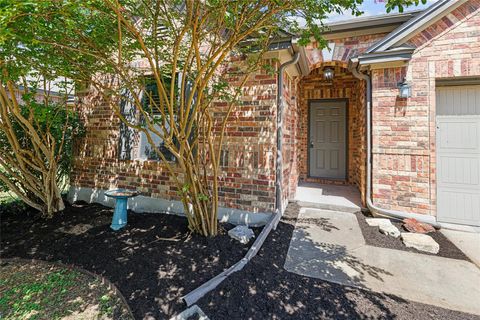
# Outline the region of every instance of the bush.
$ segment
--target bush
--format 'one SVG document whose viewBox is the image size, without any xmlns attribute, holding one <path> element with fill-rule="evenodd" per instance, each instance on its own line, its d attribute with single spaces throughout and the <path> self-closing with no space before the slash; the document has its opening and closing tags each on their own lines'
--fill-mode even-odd
<svg viewBox="0 0 480 320">
<path fill-rule="evenodd" d="M 73 140 L 84 132 L 77 113 L 65 103 L 55 103 L 45 99 L 46 103 L 37 101 L 38 97 L 35 92 L 23 95 L 18 107 L 20 114 L 16 114 L 12 111 L 14 107 L 10 100 L 10 105 L 2 100 L 0 119 L 0 179 L 0 192 L 11 191 L 28 204 L 39 204 L 37 208 L 48 215 L 56 209 L 46 209 L 51 206 L 44 200 L 49 198 L 48 194 L 43 194 L 43 185 L 54 184 L 61 192 L 68 184 L 72 165 L 73 149 Z M 63 208 L 63 203 L 56 208 Z M 32 189 L 32 185 L 38 187 Z M 58 202 L 62 199 L 54 199 Z"/>
</svg>

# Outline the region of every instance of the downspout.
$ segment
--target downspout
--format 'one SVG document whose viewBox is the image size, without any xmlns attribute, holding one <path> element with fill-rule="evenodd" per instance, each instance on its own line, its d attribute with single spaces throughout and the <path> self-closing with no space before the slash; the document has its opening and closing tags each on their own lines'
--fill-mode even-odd
<svg viewBox="0 0 480 320">
<path fill-rule="evenodd" d="M 283 74 L 286 68 L 291 65 L 295 64 L 299 61 L 300 53 L 296 52 L 292 59 L 280 65 L 277 78 L 277 119 L 276 123 L 277 127 L 277 137 L 276 146 L 277 150 L 276 165 L 276 202 L 275 206 L 276 210 L 276 213 L 282 215 L 283 213 L 283 200 L 282 202 L 283 194 L 283 157 L 282 153 L 283 145 L 283 113 L 284 109 L 283 88 Z"/>
<path fill-rule="evenodd" d="M 244 257 L 236 263 L 213 278 L 204 283 L 181 298 L 186 304 L 188 308 L 195 303 L 202 297 L 222 283 L 228 276 L 243 269 L 247 264 L 259 251 L 272 229 L 275 229 L 282 215 L 282 162 L 282 155 L 281 151 L 283 134 L 282 135 L 283 113 L 283 73 L 286 67 L 298 62 L 300 54 L 296 52 L 294 56 L 291 60 L 284 63 L 279 67 L 279 71 L 277 85 L 277 154 L 276 177 L 276 211 L 262 230 L 258 237 L 249 249 Z"/>
<path fill-rule="evenodd" d="M 440 225 L 433 216 L 423 214 L 399 211 L 381 208 L 374 204 L 372 200 L 372 124 L 372 91 L 371 76 L 367 73 L 360 72 L 358 69 L 358 59 L 352 59 L 349 68 L 353 75 L 358 78 L 366 81 L 366 100 L 367 144 L 367 150 L 366 191 L 366 203 L 367 207 L 374 215 L 403 220 L 407 218 L 413 218 L 420 222 L 427 223 L 439 229 Z"/>
</svg>

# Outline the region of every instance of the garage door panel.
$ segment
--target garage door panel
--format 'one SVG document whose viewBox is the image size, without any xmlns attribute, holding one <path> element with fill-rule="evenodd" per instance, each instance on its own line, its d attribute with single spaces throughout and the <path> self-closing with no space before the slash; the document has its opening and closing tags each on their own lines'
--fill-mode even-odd
<svg viewBox="0 0 480 320">
<path fill-rule="evenodd" d="M 436 138 L 437 160 L 437 213 L 439 221 L 453 223 L 480 226 L 480 86 L 472 86 L 460 87 L 437 87 L 437 127 Z"/>
<path fill-rule="evenodd" d="M 437 115 L 476 115 L 480 114 L 480 91 L 478 85 L 473 85 L 471 86 L 461 86 L 443 87 L 437 88 L 437 104 L 436 111 Z"/>
<path fill-rule="evenodd" d="M 480 182 L 480 161 L 476 155 L 469 157 L 462 157 L 451 155 L 440 155 L 438 162 L 438 178 L 439 182 L 442 186 L 451 187 L 455 185 L 459 187 L 466 186 L 464 187 L 478 186 Z"/>
<path fill-rule="evenodd" d="M 442 212 L 441 221 L 446 222 L 480 226 L 480 195 L 476 192 L 469 191 L 467 190 L 461 191 L 456 188 L 443 188 L 443 190 L 438 193 L 438 206 L 442 208 Z"/>
<path fill-rule="evenodd" d="M 468 117 L 471 119 L 459 119 L 460 116 L 453 117 L 437 117 L 437 123 L 439 139 L 437 148 L 439 152 L 445 151 L 452 152 L 454 148 L 458 152 L 466 152 L 470 151 L 475 153 L 479 152 L 480 146 L 480 142 L 478 138 L 480 130 L 480 125 L 479 121 L 480 117 Z"/>
</svg>

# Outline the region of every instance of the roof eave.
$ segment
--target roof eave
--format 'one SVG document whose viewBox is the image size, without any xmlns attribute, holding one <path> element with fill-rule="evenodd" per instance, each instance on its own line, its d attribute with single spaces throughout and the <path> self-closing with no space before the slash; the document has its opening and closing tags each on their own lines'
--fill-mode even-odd
<svg viewBox="0 0 480 320">
<path fill-rule="evenodd" d="M 366 54 L 356 57 L 356 60 L 360 66 L 366 66 L 383 63 L 400 62 L 406 62 L 410 60 L 413 54 L 415 48 L 403 48 L 401 49 L 397 49 L 384 52 Z"/>
<path fill-rule="evenodd" d="M 424 11 L 410 20 L 406 22 L 396 29 L 383 39 L 367 49 L 366 53 L 383 52 L 405 40 L 411 34 L 432 22 L 435 21 L 450 11 L 467 1 L 468 0 L 440 0 L 432 5 Z"/>
<path fill-rule="evenodd" d="M 364 18 L 351 19 L 346 21 L 325 24 L 326 30 L 321 34 L 329 34 L 348 31 L 352 31 L 362 29 L 368 29 L 377 28 L 385 26 L 399 25 L 408 21 L 422 12 L 424 10 L 416 10 L 398 14 L 391 14 L 375 16 L 372 16 Z"/>
</svg>

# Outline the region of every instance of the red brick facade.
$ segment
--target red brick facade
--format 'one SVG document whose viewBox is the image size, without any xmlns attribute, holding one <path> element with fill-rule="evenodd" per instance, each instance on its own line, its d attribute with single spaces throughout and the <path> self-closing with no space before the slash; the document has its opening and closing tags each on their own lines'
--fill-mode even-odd
<svg viewBox="0 0 480 320">
<path fill-rule="evenodd" d="M 256 212 L 273 212 L 275 203 L 275 154 L 276 150 L 275 137 L 276 102 L 276 76 L 262 71 L 257 74 L 253 74 L 247 83 L 241 101 L 232 114 L 224 140 L 223 170 L 220 183 L 220 206 L 225 207 Z M 72 177 L 72 186 L 96 189 L 127 188 L 135 188 L 144 195 L 169 200 L 179 200 L 176 187 L 164 165 L 159 161 L 119 160 L 118 150 L 120 122 L 108 105 L 103 104 L 100 98 L 94 94 L 88 94 L 81 100 L 80 109 L 83 116 L 87 136 L 78 142 Z M 216 103 L 214 117 L 221 119 L 224 114 L 225 103 Z M 233 84 L 241 81 L 241 77 L 231 73 L 228 80 Z"/>
<path fill-rule="evenodd" d="M 347 177 L 347 181 L 331 181 L 338 183 L 347 183 L 357 185 L 362 191 L 365 179 L 365 163 L 366 159 L 365 146 L 365 110 L 363 101 L 364 97 L 364 83 L 356 78 L 340 63 L 326 63 L 321 66 L 335 65 L 334 70 L 335 75 L 333 81 L 325 81 L 323 77 L 323 70 L 320 68 L 313 70 L 310 75 L 303 78 L 300 83 L 300 96 L 299 103 L 301 116 L 299 126 L 299 146 L 301 158 L 299 162 L 299 167 L 300 179 L 303 181 L 310 181 L 329 182 L 324 180 L 320 180 L 316 178 L 309 177 L 307 156 L 308 152 L 308 110 L 310 102 L 327 99 L 346 99 L 348 108 L 347 115 L 348 138 Z"/>
<path fill-rule="evenodd" d="M 469 1 L 412 38 L 407 42 L 417 48 L 410 62 L 404 68 L 377 69 L 372 71 L 373 89 L 373 202 L 386 208 L 435 215 L 436 211 L 435 106 L 435 89 L 437 80 L 476 76 L 480 76 L 480 0 Z M 397 85 L 405 77 L 412 85 L 412 97 L 405 100 L 399 99 Z"/>
<path fill-rule="evenodd" d="M 299 176 L 299 168 L 298 157 L 300 147 L 298 143 L 300 137 L 299 134 L 299 118 L 298 99 L 297 95 L 298 89 L 298 77 L 290 77 L 286 71 L 284 74 L 284 104 L 283 127 L 283 146 L 282 155 L 284 160 L 283 163 L 283 200 L 286 201 L 294 198 Z"/>
<path fill-rule="evenodd" d="M 366 128 L 365 105 L 365 82 L 355 78 L 347 68 L 348 62 L 351 57 L 361 54 L 374 43 L 385 36 L 385 32 L 367 35 L 357 36 L 329 40 L 330 43 L 334 43 L 331 62 L 324 62 L 321 51 L 317 49 L 317 44 L 313 43 L 307 47 L 307 58 L 311 73 L 307 76 L 303 77 L 299 83 L 299 124 L 298 141 L 299 149 L 298 168 L 300 181 L 342 184 L 352 184 L 357 186 L 361 194 L 362 201 L 365 205 L 366 177 Z M 335 180 L 328 180 L 309 177 L 308 172 L 308 108 L 311 101 L 323 99 L 346 99 L 348 107 L 347 116 L 348 138 L 347 165 L 347 179 L 343 181 Z M 327 66 L 334 66 L 334 81 L 325 81 L 323 77 L 323 69 Z"/>
<path fill-rule="evenodd" d="M 347 38 L 335 38 L 327 41 L 331 44 L 334 44 L 333 49 L 331 61 L 334 61 L 348 63 L 349 59 L 365 52 L 373 44 L 387 35 L 386 33 L 375 33 L 373 34 L 356 36 L 352 36 Z M 307 62 L 311 70 L 318 68 L 324 63 L 322 54 L 322 50 L 318 50 L 318 43 L 314 41 L 306 47 L 307 57 Z"/>
<path fill-rule="evenodd" d="M 480 0 L 471 0 L 408 40 L 407 44 L 416 46 L 413 58 L 403 67 L 372 68 L 373 104 L 373 171 L 373 202 L 381 207 L 434 215 L 436 210 L 435 151 L 435 82 L 440 79 L 474 76 L 480 77 Z M 307 47 L 307 62 L 312 73 L 303 77 L 291 77 L 285 73 L 284 98 L 285 103 L 283 135 L 283 200 L 294 198 L 298 181 L 320 181 L 308 177 L 308 101 L 323 99 L 346 99 L 348 103 L 348 141 L 347 180 L 339 182 L 358 186 L 365 203 L 366 181 L 366 139 L 365 82 L 355 78 L 347 69 L 349 59 L 362 53 L 375 42 L 384 37 L 384 33 L 329 40 L 335 44 L 331 62 L 324 62 L 315 42 Z M 225 154 L 221 186 L 221 206 L 256 212 L 273 212 L 275 203 L 276 107 L 277 80 L 275 75 L 259 73 L 252 76 L 234 113 L 228 128 L 224 146 Z M 119 123 L 111 110 L 93 95 L 84 98 L 82 106 L 87 135 L 78 146 L 72 185 L 104 190 L 114 187 L 135 187 L 145 195 L 170 200 L 178 199 L 175 187 L 161 163 L 153 161 L 118 161 Z M 410 99 L 399 99 L 397 84 L 405 78 L 412 84 L 413 94 Z M 335 76 L 333 82 L 323 81 L 323 67 L 334 66 Z M 216 116 L 221 118 L 223 104 L 218 102 Z M 240 81 L 235 75 L 231 75 L 230 82 Z"/>
</svg>

